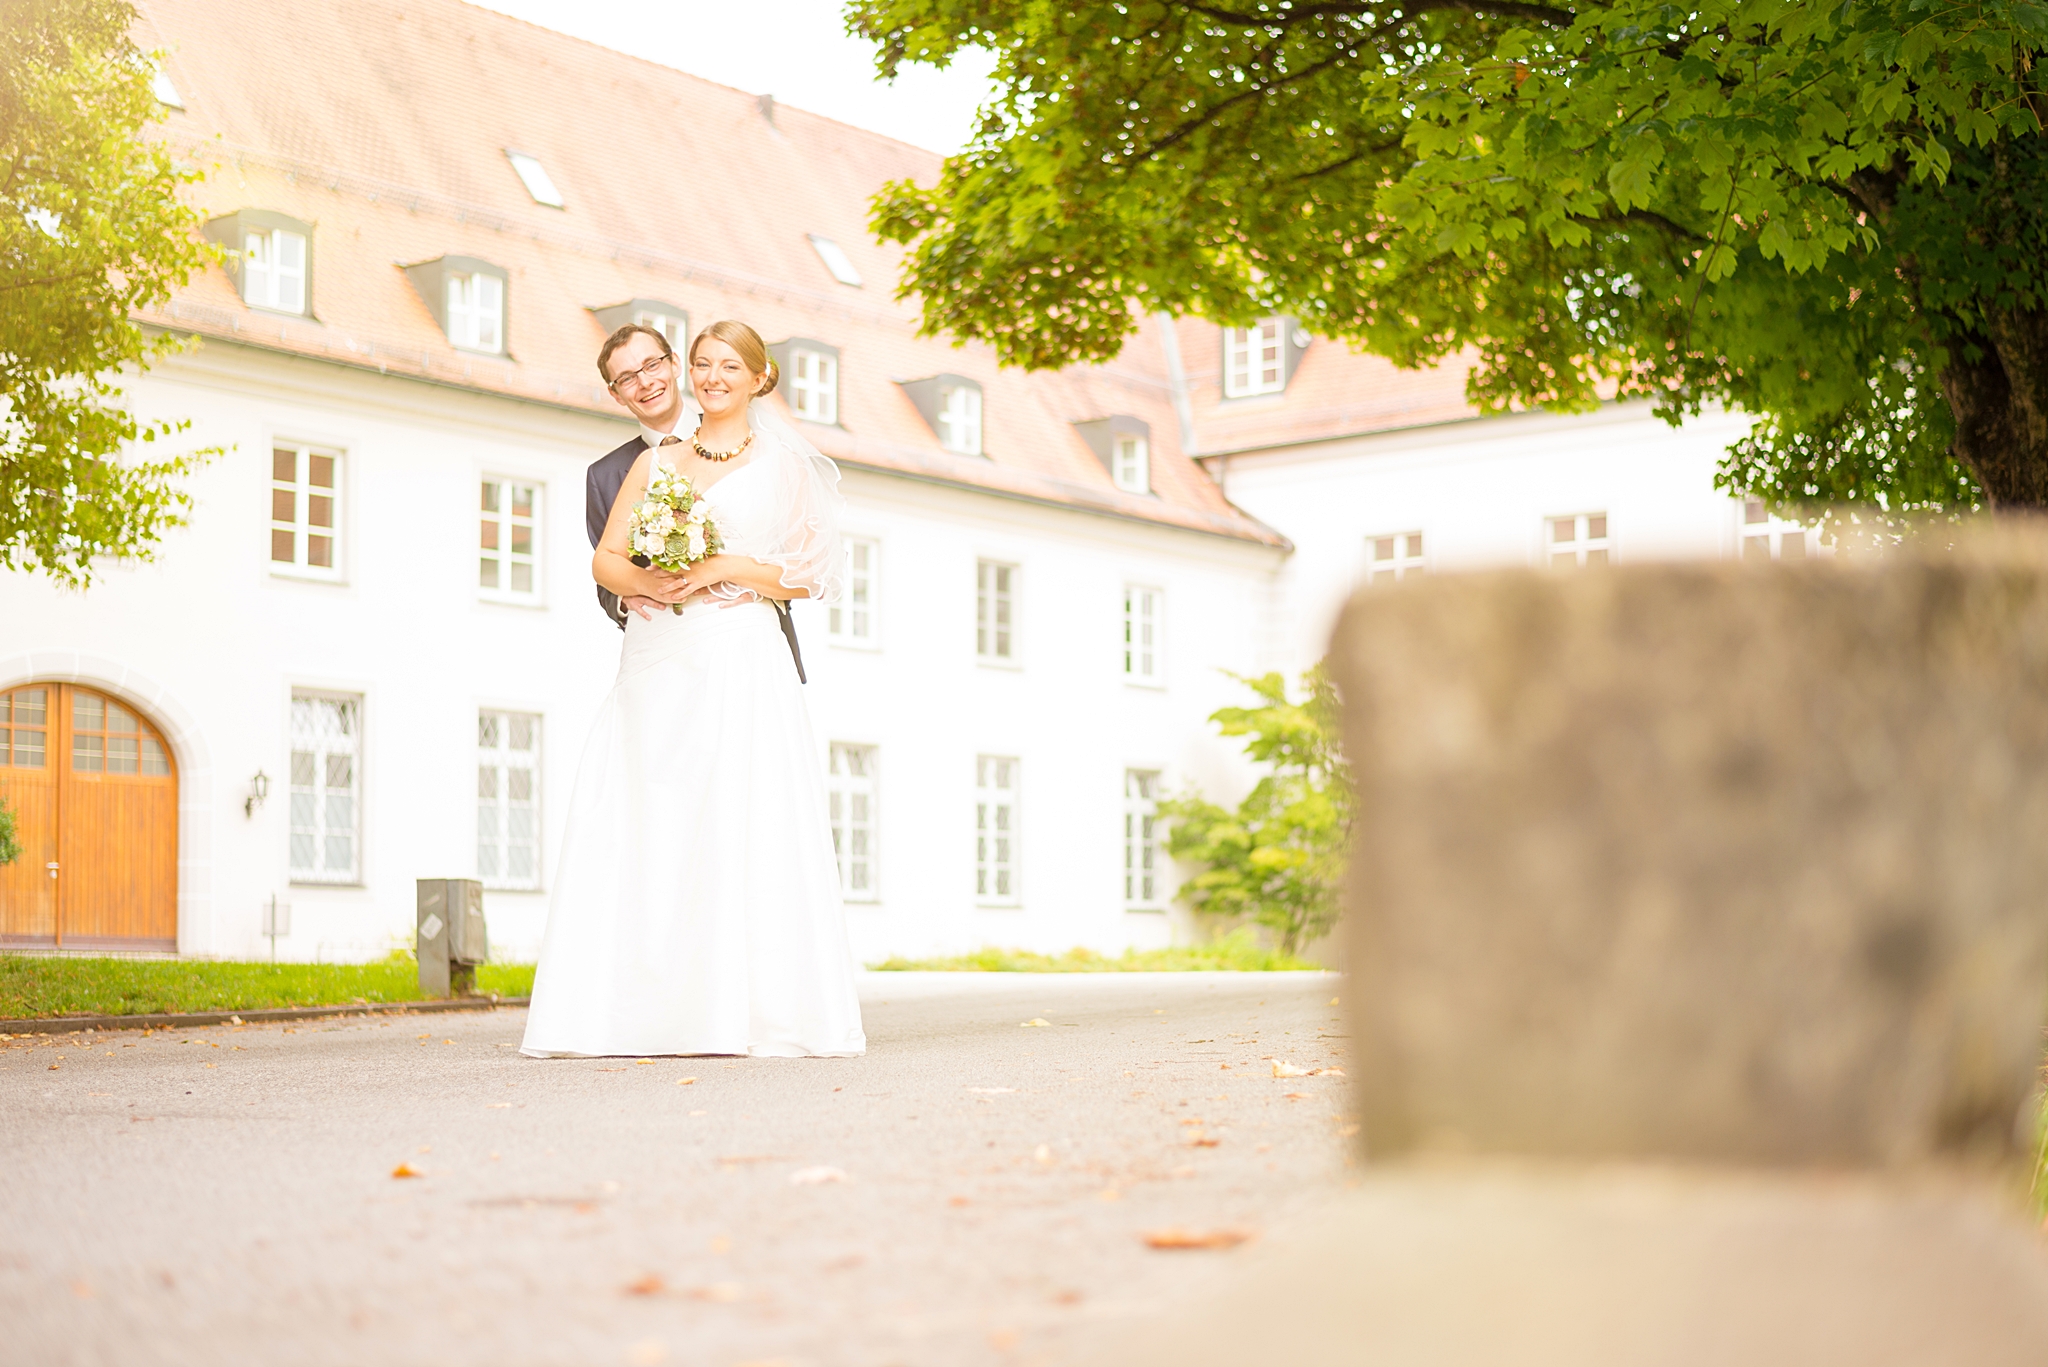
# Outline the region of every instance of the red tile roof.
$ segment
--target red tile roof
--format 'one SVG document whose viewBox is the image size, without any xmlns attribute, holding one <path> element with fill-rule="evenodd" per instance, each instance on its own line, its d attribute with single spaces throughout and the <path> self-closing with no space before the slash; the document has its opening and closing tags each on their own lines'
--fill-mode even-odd
<svg viewBox="0 0 2048 1367">
<path fill-rule="evenodd" d="M 805 335 L 841 348 L 840 426 L 807 428 L 827 453 L 852 464 L 1283 547 L 1286 539 L 1235 508 L 1183 450 L 1156 328 L 1150 320 L 1118 363 L 1035 375 L 999 368 L 988 348 L 917 336 L 915 307 L 892 299 L 899 257 L 866 233 L 867 200 L 887 180 L 937 174 L 932 153 L 781 104 L 768 113 L 758 97 L 451 0 L 142 0 L 138 39 L 169 54 L 165 65 L 185 103 L 159 126 L 164 137 L 211 172 L 193 198 L 209 216 L 256 207 L 314 223 L 314 317 L 292 318 L 248 308 L 220 269 L 193 280 L 151 321 L 195 333 L 572 408 L 620 416 L 593 368 L 603 329 L 589 310 L 643 296 L 685 307 L 695 327 L 722 316 L 746 319 L 770 341 Z M 508 271 L 507 355 L 486 357 L 453 348 L 399 266 L 449 255 L 476 256 Z M 946 453 L 896 381 L 957 372 L 983 385 L 986 459 Z M 1070 424 L 1118 413 L 1150 423 L 1154 495 L 1123 494 Z M 536 156 L 564 195 L 563 209 L 534 204 L 504 154 L 508 148 Z M 861 289 L 836 283 L 808 242 L 814 232 L 837 240 L 867 281 Z"/>
</svg>

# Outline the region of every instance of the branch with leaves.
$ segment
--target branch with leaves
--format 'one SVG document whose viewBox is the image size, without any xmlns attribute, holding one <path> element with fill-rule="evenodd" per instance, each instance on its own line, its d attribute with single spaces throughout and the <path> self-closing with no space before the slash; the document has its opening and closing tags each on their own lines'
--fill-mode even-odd
<svg viewBox="0 0 2048 1367">
<path fill-rule="evenodd" d="M 1222 735 L 1247 737 L 1245 754 L 1268 769 L 1233 812 L 1192 793 L 1161 804 L 1160 811 L 1170 821 L 1168 847 L 1173 858 L 1199 867 L 1181 886 L 1177 898 L 1200 914 L 1234 920 L 1248 920 L 1268 928 L 1288 956 L 1332 929 L 1340 912 L 1340 886 L 1349 846 L 1353 802 L 1348 770 L 1339 749 L 1340 718 L 1336 695 L 1320 666 L 1303 677 L 1303 700 L 1291 702 L 1283 676 L 1238 677 L 1259 699 L 1258 706 L 1222 708 L 1210 717 Z"/>
<path fill-rule="evenodd" d="M 1410 367 L 1471 355 L 1470 398 L 1483 409 L 1587 409 L 1611 397 L 1647 397 L 1672 422 L 1712 405 L 1740 407 L 1764 419 L 1722 480 L 1789 506 L 1842 501 L 1885 514 L 2047 504 L 2048 322 L 2048 139 L 2042 134 L 2048 8 L 2034 0 L 1722 0 L 1676 8 L 1646 0 L 1556 5 L 1429 0 L 1398 4 L 1149 1 L 1077 8 L 1047 0 L 854 0 L 848 27 L 876 42 L 882 72 L 980 47 L 995 54 L 998 90 L 972 143 L 929 184 L 893 183 L 873 202 L 874 231 L 909 248 L 902 294 L 919 302 L 926 330 L 989 342 L 1009 363 L 1044 368 L 1113 357 L 1146 313 L 1164 311 L 1238 326 L 1277 312 Z"/>
<path fill-rule="evenodd" d="M 121 403 L 119 376 L 176 348 L 178 339 L 140 327 L 132 314 L 156 306 L 213 255 L 179 189 L 200 177 L 144 133 L 159 111 L 151 90 L 152 63 L 129 39 L 135 11 L 120 0 L 0 0 L 0 265 L 0 568 L 41 572 L 72 585 L 88 584 L 103 557 L 146 558 L 191 505 L 181 481 L 208 450 L 142 458 L 134 453 L 181 431 L 182 424 L 139 421 Z"/>
</svg>

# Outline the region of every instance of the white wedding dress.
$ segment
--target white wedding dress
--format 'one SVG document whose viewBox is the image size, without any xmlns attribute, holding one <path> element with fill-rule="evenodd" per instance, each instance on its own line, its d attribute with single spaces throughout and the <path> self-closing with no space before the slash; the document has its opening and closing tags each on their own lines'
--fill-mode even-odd
<svg viewBox="0 0 2048 1367">
<path fill-rule="evenodd" d="M 681 614 L 628 615 L 619 673 L 586 745 L 574 792 L 521 1052 L 534 1057 L 684 1055 L 851 1056 L 866 1049 L 828 819 L 821 759 L 774 606 L 724 585 L 727 598 L 694 597 Z M 837 470 L 757 400 L 755 456 L 702 492 L 728 551 L 781 566 L 783 579 L 829 599 L 838 585 Z"/>
</svg>

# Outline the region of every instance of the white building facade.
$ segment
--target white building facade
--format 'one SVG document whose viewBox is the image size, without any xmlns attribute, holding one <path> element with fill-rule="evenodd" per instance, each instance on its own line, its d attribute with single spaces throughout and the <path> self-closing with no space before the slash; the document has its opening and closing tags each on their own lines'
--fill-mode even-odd
<svg viewBox="0 0 2048 1367">
<path fill-rule="evenodd" d="M 768 338 L 785 375 L 776 399 L 843 471 L 851 592 L 844 603 L 796 607 L 853 944 L 863 961 L 997 945 L 1114 950 L 1194 939 L 1155 806 L 1187 789 L 1234 801 L 1253 774 L 1207 717 L 1246 696 L 1229 675 L 1301 670 L 1320 658 L 1337 605 L 1354 585 L 1483 565 L 1737 554 L 1758 529 L 1711 486 L 1715 458 L 1740 427 L 1712 420 L 1675 434 L 1639 410 L 1471 420 L 1457 369 L 1406 377 L 1274 318 L 1245 331 L 1148 320 L 1118 363 L 1031 377 L 999 370 L 985 350 L 917 336 L 915 312 L 890 298 L 897 260 L 865 239 L 866 200 L 887 178 L 936 172 L 928 153 L 447 0 L 335 8 L 291 0 L 263 34 L 226 21 L 217 0 L 150 0 L 145 44 L 168 49 L 166 138 L 214 165 L 198 203 L 227 260 L 143 320 L 194 342 L 129 388 L 140 416 L 190 421 L 185 441 L 227 451 L 190 479 L 196 510 L 149 564 L 117 566 L 82 596 L 26 574 L 0 577 L 0 792 L 23 814 L 29 854 L 0 874 L 0 946 L 352 961 L 411 944 L 417 878 L 480 877 L 496 956 L 524 960 L 537 952 L 581 749 L 615 668 L 620 636 L 596 605 L 584 519 L 584 468 L 635 432 L 595 379 L 597 344 L 620 321 L 646 321 L 680 345 L 712 318 L 741 317 Z M 690 175 L 652 188 L 582 91 L 672 118 Z M 390 106 L 394 80 L 422 105 Z M 1769 523 L 1773 550 L 1800 534 Z"/>
</svg>

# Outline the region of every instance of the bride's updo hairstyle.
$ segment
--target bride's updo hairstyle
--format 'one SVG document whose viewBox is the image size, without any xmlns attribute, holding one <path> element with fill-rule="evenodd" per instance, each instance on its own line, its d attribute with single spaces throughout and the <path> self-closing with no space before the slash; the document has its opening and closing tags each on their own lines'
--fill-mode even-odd
<svg viewBox="0 0 2048 1367">
<path fill-rule="evenodd" d="M 774 390 L 779 380 L 779 369 L 759 334 L 750 326 L 737 320 L 726 319 L 713 322 L 697 334 L 689 349 L 688 361 L 693 364 L 703 343 L 707 338 L 719 340 L 732 348 L 752 373 L 764 376 L 764 381 L 753 397 L 765 397 Z"/>
</svg>

